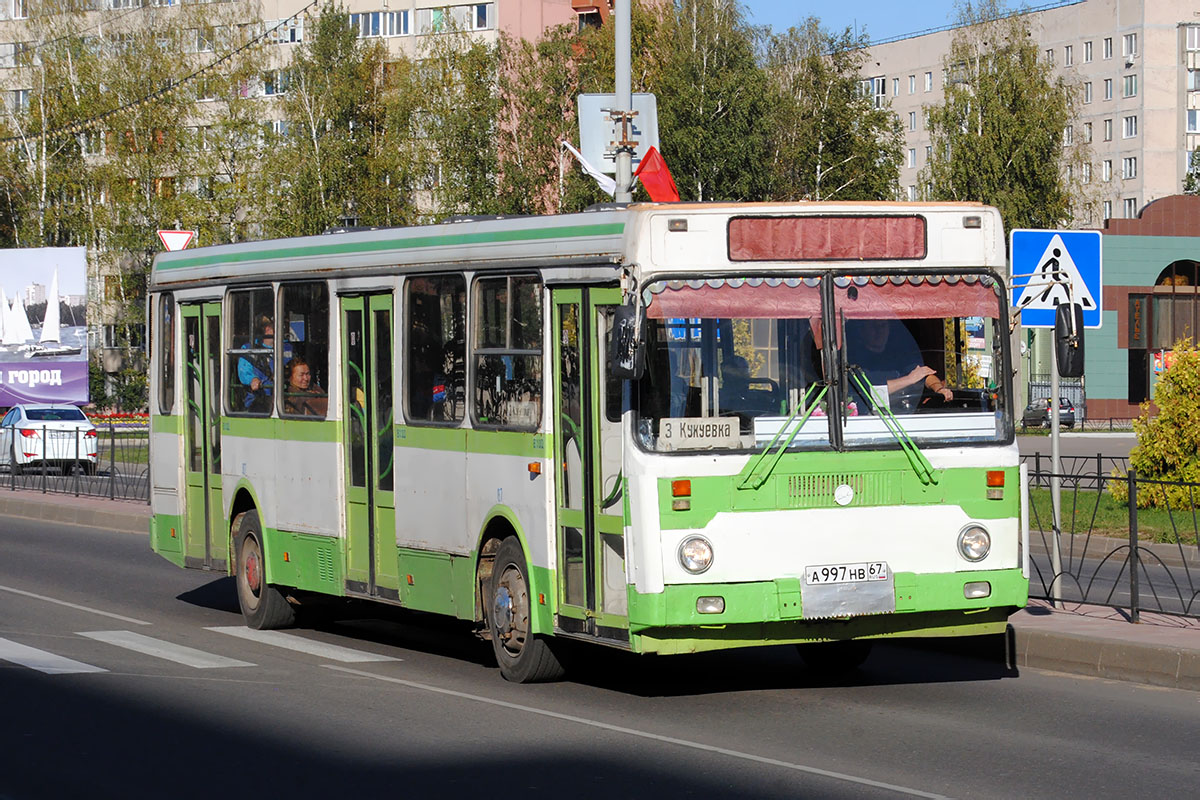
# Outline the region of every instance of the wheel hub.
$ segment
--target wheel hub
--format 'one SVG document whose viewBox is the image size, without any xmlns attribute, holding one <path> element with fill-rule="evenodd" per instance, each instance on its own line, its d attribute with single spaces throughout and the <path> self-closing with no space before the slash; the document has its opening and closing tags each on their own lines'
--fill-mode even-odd
<svg viewBox="0 0 1200 800">
<path fill-rule="evenodd" d="M 495 594 L 493 606 L 493 618 L 497 632 L 504 638 L 511 636 L 513 624 L 513 600 L 507 586 L 502 585 L 497 587 Z"/>
<path fill-rule="evenodd" d="M 259 592 L 261 584 L 261 573 L 259 560 L 257 552 L 252 551 L 247 554 L 245 565 L 245 576 L 247 585 L 250 590 L 256 594 Z"/>
</svg>

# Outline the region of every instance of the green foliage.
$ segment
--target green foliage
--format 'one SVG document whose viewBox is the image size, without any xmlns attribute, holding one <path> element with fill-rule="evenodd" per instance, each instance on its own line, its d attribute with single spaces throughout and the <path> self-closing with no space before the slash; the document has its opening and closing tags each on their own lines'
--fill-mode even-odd
<svg viewBox="0 0 1200 800">
<path fill-rule="evenodd" d="M 959 8 L 962 27 L 956 30 L 945 63 L 945 102 L 928 110 L 927 117 L 933 152 L 921 178 L 931 200 L 981 201 L 997 207 L 1009 228 L 1056 228 L 1072 220 L 1073 207 L 1083 201 L 1072 196 L 1065 169 L 1084 159 L 1083 145 L 1064 148 L 1064 130 L 1074 117 L 1074 91 L 1055 75 L 1050 65 L 1041 59 L 1026 16 L 1010 14 L 999 0 L 984 0 L 977 5 L 965 0 Z"/>
<path fill-rule="evenodd" d="M 1194 483 L 1200 483 L 1200 352 L 1190 338 L 1183 338 L 1173 345 L 1174 361 L 1162 374 L 1155 387 L 1153 399 L 1158 413 L 1151 417 L 1149 404 L 1143 404 L 1141 416 L 1133 422 L 1138 443 L 1130 452 L 1130 465 L 1140 479 Z M 1187 486 L 1158 485 L 1146 483 L 1138 486 L 1137 501 L 1138 507 L 1167 507 L 1175 509 L 1193 509 L 1196 498 L 1195 490 Z M 1110 487 L 1117 500 L 1128 501 L 1127 484 L 1116 482 Z"/>
<path fill-rule="evenodd" d="M 897 197 L 903 140 L 899 119 L 887 108 L 876 108 L 871 96 L 861 91 L 860 73 L 866 59 L 867 35 L 853 35 L 849 29 L 835 35 L 823 29 L 817 19 L 811 16 L 800 25 L 770 39 L 765 64 L 770 87 L 769 121 L 771 156 L 770 194 L 773 200 L 888 200 Z"/>
<path fill-rule="evenodd" d="M 1200 194 L 1200 149 L 1192 152 L 1189 162 L 1188 169 L 1183 182 L 1182 193 L 1189 195 L 1196 195 Z"/>
</svg>

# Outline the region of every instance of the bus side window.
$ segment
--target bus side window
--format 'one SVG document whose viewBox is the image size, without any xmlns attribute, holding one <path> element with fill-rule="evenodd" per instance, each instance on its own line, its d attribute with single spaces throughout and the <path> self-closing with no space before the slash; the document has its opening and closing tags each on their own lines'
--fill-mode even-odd
<svg viewBox="0 0 1200 800">
<path fill-rule="evenodd" d="M 536 275 L 477 279 L 475 286 L 476 299 L 472 335 L 474 354 L 474 420 L 482 426 L 527 430 L 535 430 L 541 421 L 542 381 L 542 286 Z"/>
<path fill-rule="evenodd" d="M 159 399 L 159 414 L 169 414 L 173 408 L 175 375 L 174 371 L 175 361 L 175 313 L 173 294 L 167 293 L 160 297 L 160 313 L 158 319 L 160 327 L 159 338 L 161 357 L 159 373 L 160 390 Z"/>
<path fill-rule="evenodd" d="M 275 364 L 275 321 L 273 292 L 269 287 L 249 290 L 233 291 L 229 293 L 230 324 L 228 330 L 229 339 L 226 352 L 229 378 L 229 408 L 231 413 L 270 416 L 273 404 Z"/>
<path fill-rule="evenodd" d="M 466 355 L 465 351 L 466 299 L 465 278 L 461 275 L 410 277 L 405 286 L 405 330 L 406 347 L 404 387 L 406 421 L 457 424 L 463 420 L 466 402 Z"/>
<path fill-rule="evenodd" d="M 280 315 L 281 329 L 278 333 L 277 352 L 281 352 L 281 415 L 312 420 L 324 419 L 327 415 L 329 399 L 328 390 L 329 303 L 328 288 L 324 282 L 287 283 L 280 289 Z"/>
</svg>

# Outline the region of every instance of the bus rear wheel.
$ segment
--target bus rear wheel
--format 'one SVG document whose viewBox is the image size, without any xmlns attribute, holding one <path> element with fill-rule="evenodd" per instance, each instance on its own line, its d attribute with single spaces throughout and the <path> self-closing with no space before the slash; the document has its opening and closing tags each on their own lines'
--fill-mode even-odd
<svg viewBox="0 0 1200 800">
<path fill-rule="evenodd" d="M 236 553 L 236 580 L 239 605 L 248 627 L 259 630 L 267 630 L 290 626 L 295 620 L 294 611 L 281 592 L 266 582 L 264 552 L 262 541 L 262 530 L 257 511 L 251 510 L 240 515 L 237 520 Z"/>
<path fill-rule="evenodd" d="M 564 669 L 545 639 L 532 633 L 531 620 L 531 601 L 525 561 L 522 549 L 517 537 L 508 537 L 501 544 L 496 554 L 490 584 L 486 613 L 495 656 L 502 676 L 511 682 L 524 683 L 553 681 L 562 677 Z"/>
<path fill-rule="evenodd" d="M 833 677 L 856 670 L 869 656 L 873 642 L 866 640 L 846 640 L 836 641 L 798 644 L 797 649 L 809 670 L 826 677 Z"/>
</svg>

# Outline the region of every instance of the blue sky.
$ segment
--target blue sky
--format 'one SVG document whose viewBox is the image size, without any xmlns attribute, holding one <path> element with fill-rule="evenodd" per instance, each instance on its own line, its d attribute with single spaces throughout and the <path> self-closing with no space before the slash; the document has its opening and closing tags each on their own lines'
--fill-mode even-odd
<svg viewBox="0 0 1200 800">
<path fill-rule="evenodd" d="M 816 16 L 827 29 L 839 31 L 849 26 L 858 30 L 865 29 L 871 40 L 884 39 L 946 25 L 953 21 L 956 3 L 951 0 L 927 0 L 915 3 L 892 0 L 845 0 L 841 3 L 804 0 L 741 0 L 750 15 L 750 23 L 758 25 L 768 25 L 778 32 L 784 30 L 809 16 Z"/>
</svg>

